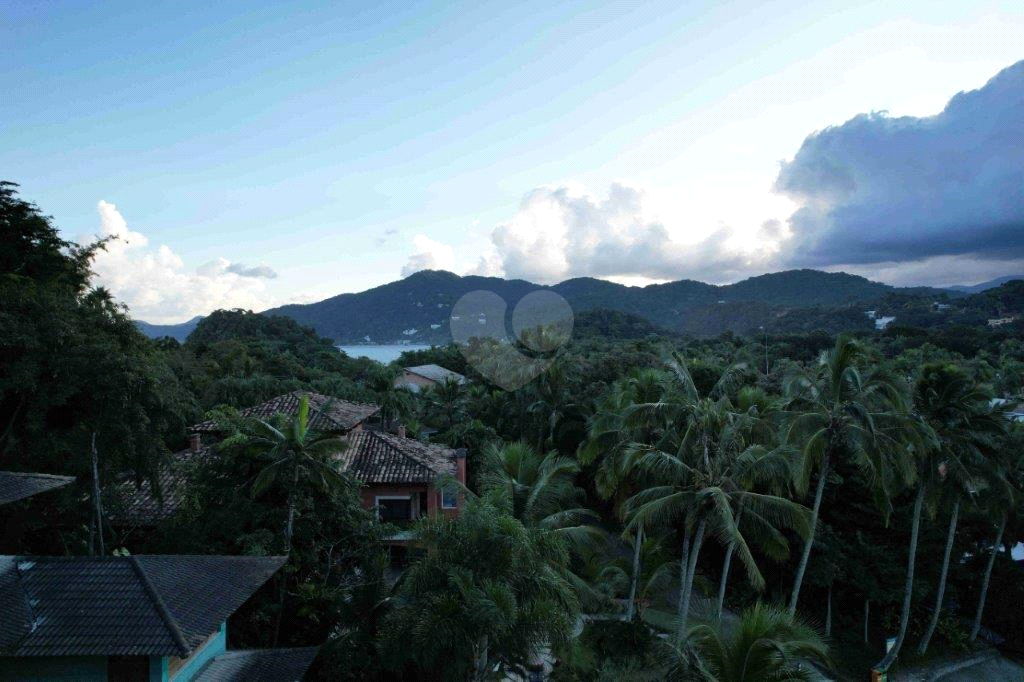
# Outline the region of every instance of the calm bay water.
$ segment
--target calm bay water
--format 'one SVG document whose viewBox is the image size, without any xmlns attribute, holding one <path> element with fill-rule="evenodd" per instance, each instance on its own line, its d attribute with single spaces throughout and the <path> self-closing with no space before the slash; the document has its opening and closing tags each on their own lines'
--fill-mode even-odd
<svg viewBox="0 0 1024 682">
<path fill-rule="evenodd" d="M 430 345 L 416 344 L 395 344 L 393 345 L 355 345 L 339 346 L 337 347 L 351 357 L 366 357 L 381 363 L 386 364 L 398 359 L 402 352 L 430 349 Z"/>
</svg>

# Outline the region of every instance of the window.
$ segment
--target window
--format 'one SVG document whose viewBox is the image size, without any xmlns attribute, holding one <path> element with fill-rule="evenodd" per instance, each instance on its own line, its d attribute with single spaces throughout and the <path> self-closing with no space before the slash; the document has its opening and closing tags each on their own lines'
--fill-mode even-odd
<svg viewBox="0 0 1024 682">
<path fill-rule="evenodd" d="M 442 504 L 441 505 L 443 509 L 453 509 L 458 508 L 458 494 L 454 491 L 442 490 L 441 494 L 442 500 L 441 499 Z"/>
<path fill-rule="evenodd" d="M 385 522 L 407 521 L 412 519 L 412 512 L 411 501 L 409 497 L 377 497 L 376 502 L 379 512 L 380 519 Z"/>
</svg>

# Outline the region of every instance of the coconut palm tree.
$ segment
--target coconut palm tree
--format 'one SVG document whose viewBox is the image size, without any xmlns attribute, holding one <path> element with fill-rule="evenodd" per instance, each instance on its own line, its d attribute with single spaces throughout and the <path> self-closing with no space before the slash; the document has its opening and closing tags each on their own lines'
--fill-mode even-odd
<svg viewBox="0 0 1024 682">
<path fill-rule="evenodd" d="M 396 387 L 394 382 L 400 371 L 393 369 L 385 368 L 375 373 L 368 381 L 369 387 L 373 393 L 375 402 L 380 409 L 378 414 L 384 429 L 391 428 L 393 420 L 406 418 L 411 414 L 413 405 L 412 394 L 409 390 L 403 387 Z"/>
<path fill-rule="evenodd" d="M 681 637 L 687 625 L 693 583 L 700 551 L 707 532 L 713 533 L 727 546 L 732 545 L 742 561 L 750 581 L 758 590 L 764 586 L 764 580 L 752 556 L 747 542 L 737 527 L 734 511 L 742 505 L 751 515 L 799 530 L 810 531 L 804 507 L 783 497 L 746 490 L 742 485 L 743 479 L 759 479 L 765 474 L 755 473 L 770 462 L 763 447 L 748 442 L 756 420 L 750 413 L 739 413 L 726 396 L 727 384 L 737 374 L 737 368 L 727 370 L 712 389 L 711 394 L 721 396 L 701 398 L 685 365 L 676 358 L 672 365 L 680 390 L 675 402 L 644 406 L 653 413 L 667 410 L 679 416 L 673 438 L 664 439 L 656 446 L 638 443 L 633 446 L 639 457 L 636 465 L 656 482 L 632 496 L 626 503 L 631 528 L 677 524 L 682 526 L 683 548 L 680 564 L 681 579 L 678 616 Z"/>
<path fill-rule="evenodd" d="M 803 493 L 809 489 L 813 472 L 817 470 L 818 475 L 811 515 L 811 533 L 805 542 L 790 598 L 788 612 L 794 616 L 814 540 L 825 487 L 829 477 L 834 458 L 841 455 L 852 457 L 861 468 L 877 475 L 881 473 L 877 455 L 880 451 L 880 428 L 889 417 L 903 408 L 905 403 L 899 384 L 880 368 L 870 368 L 863 345 L 848 337 L 840 337 L 833 349 L 823 352 L 815 366 L 791 374 L 785 381 L 786 410 L 789 414 L 786 441 L 794 443 L 803 442 L 800 452 L 801 463 L 796 481 L 798 490 Z"/>
<path fill-rule="evenodd" d="M 951 499 L 952 505 L 934 609 L 927 629 L 918 647 L 918 652 L 923 655 L 927 650 L 940 616 L 962 500 L 970 500 L 982 490 L 986 473 L 990 468 L 986 455 L 987 439 L 1004 430 L 1003 419 L 989 408 L 990 394 L 955 365 L 931 364 L 924 367 L 914 387 L 914 410 L 934 432 L 937 446 L 929 451 L 921 484 L 938 493 L 937 499 Z"/>
<path fill-rule="evenodd" d="M 736 625 L 701 625 L 690 630 L 686 646 L 670 645 L 668 679 L 710 682 L 807 682 L 825 679 L 811 663 L 829 667 L 828 646 L 814 629 L 790 616 L 782 608 L 759 603 L 743 611 Z"/>
<path fill-rule="evenodd" d="M 309 403 L 307 397 L 302 397 L 296 414 L 291 421 L 251 419 L 243 424 L 241 433 L 226 441 L 226 445 L 241 444 L 252 448 L 271 461 L 258 472 L 251 485 L 251 495 L 258 498 L 276 484 L 284 486 L 287 492 L 287 519 L 283 535 L 285 553 L 290 554 L 299 493 L 303 483 L 325 491 L 345 482 L 334 457 L 345 450 L 346 440 L 309 430 Z"/>
<path fill-rule="evenodd" d="M 988 503 L 985 510 L 989 518 L 996 523 L 996 532 L 982 582 L 977 609 L 970 635 L 970 641 L 975 641 L 979 635 L 989 586 L 997 555 L 1002 550 L 1003 538 L 1011 513 L 1017 508 L 1024 494 L 1024 434 L 1024 430 L 1018 426 L 1009 435 L 999 443 L 998 452 L 1000 475 L 989 477 L 991 492 L 986 496 Z"/>
</svg>

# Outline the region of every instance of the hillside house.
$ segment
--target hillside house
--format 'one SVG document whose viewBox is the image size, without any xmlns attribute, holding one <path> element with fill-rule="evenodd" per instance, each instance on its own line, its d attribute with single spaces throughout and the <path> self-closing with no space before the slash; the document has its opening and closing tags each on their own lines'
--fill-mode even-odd
<svg viewBox="0 0 1024 682">
<path fill-rule="evenodd" d="M 373 431 L 363 431 L 350 436 L 348 450 L 339 457 L 344 470 L 352 474 L 362 483 L 361 496 L 363 505 L 369 509 L 376 508 L 382 521 L 394 523 L 403 523 L 440 512 L 449 516 L 458 516 L 460 505 L 459 496 L 452 491 L 444 490 L 441 481 L 447 475 L 465 486 L 466 480 L 465 449 L 452 449 L 438 445 L 424 443 L 404 436 Z"/>
<path fill-rule="evenodd" d="M 403 368 L 402 374 L 394 380 L 394 386 L 406 388 L 412 392 L 416 392 L 442 384 L 448 380 L 453 380 L 460 384 L 466 384 L 465 376 L 435 364 L 426 365 Z"/>
<path fill-rule="evenodd" d="M 254 594 L 286 561 L 286 557 L 166 556 L 139 555 L 126 557 L 56 557 L 0 556 L 0 682 L 28 682 L 58 680 L 95 682 L 287 682 L 300 680 L 316 655 L 317 648 L 241 651 L 227 651 L 227 618 Z"/>
<path fill-rule="evenodd" d="M 314 394 L 310 395 L 310 422 L 313 427 L 345 436 L 348 449 L 338 457 L 340 469 L 350 473 L 362 483 L 361 500 L 367 509 L 376 508 L 382 519 L 389 522 L 402 523 L 439 512 L 448 515 L 457 515 L 460 505 L 459 497 L 442 489 L 440 482 L 446 474 L 464 485 L 466 481 L 465 450 L 456 450 L 406 437 L 402 426 L 395 435 L 363 427 L 363 422 L 378 411 L 378 406 L 349 403 Z M 130 527 L 151 526 L 176 514 L 185 502 L 190 471 L 207 457 L 216 456 L 211 444 L 223 436 L 214 422 L 207 421 L 189 429 L 194 434 L 190 448 L 174 453 L 158 477 L 162 498 L 156 495 L 147 480 L 138 488 L 132 480 L 124 480 L 110 508 L 110 516 L 116 525 Z M 290 415 L 297 412 L 300 393 L 292 393 L 241 411 L 242 414 L 267 418 L 279 412 Z M 199 439 L 204 435 L 209 436 L 207 445 Z"/>
</svg>

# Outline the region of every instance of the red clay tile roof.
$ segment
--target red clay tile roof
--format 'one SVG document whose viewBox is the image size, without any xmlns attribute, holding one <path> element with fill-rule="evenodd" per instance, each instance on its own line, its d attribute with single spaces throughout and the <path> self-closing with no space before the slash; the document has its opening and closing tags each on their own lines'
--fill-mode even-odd
<svg viewBox="0 0 1024 682">
<path fill-rule="evenodd" d="M 296 391 L 279 396 L 260 404 L 239 410 L 239 415 L 267 419 L 276 414 L 291 416 L 297 414 L 301 397 L 308 396 L 310 411 L 310 429 L 323 432 L 347 432 L 379 411 L 378 405 L 355 403 L 316 393 L 305 391 Z M 189 431 L 201 433 L 217 433 L 221 430 L 215 421 L 207 420 L 191 427 Z"/>
<path fill-rule="evenodd" d="M 430 483 L 443 473 L 455 475 L 457 451 L 452 449 L 390 434 L 367 430 L 348 435 L 349 448 L 340 458 L 344 468 L 366 484 L 381 484 Z"/>
<path fill-rule="evenodd" d="M 0 504 L 5 504 L 29 497 L 36 494 L 67 485 L 74 481 L 74 477 L 25 472 L 16 472 L 0 471 Z"/>
<path fill-rule="evenodd" d="M 188 656 L 285 563 L 287 557 L 180 556 L 141 555 L 130 557 L 52 557 L 0 556 L 0 606 L 4 607 L 0 655 L 16 656 L 135 655 L 161 655 Z"/>
<path fill-rule="evenodd" d="M 105 510 L 110 521 L 116 525 L 130 527 L 151 526 L 176 514 L 184 505 L 188 479 L 192 468 L 200 465 L 211 453 L 210 447 L 203 447 L 197 453 L 187 449 L 173 453 L 167 465 L 161 467 L 158 477 L 161 496 L 157 496 L 149 481 L 145 480 L 137 487 L 133 478 L 127 477 L 120 481 L 113 489 Z"/>
</svg>

